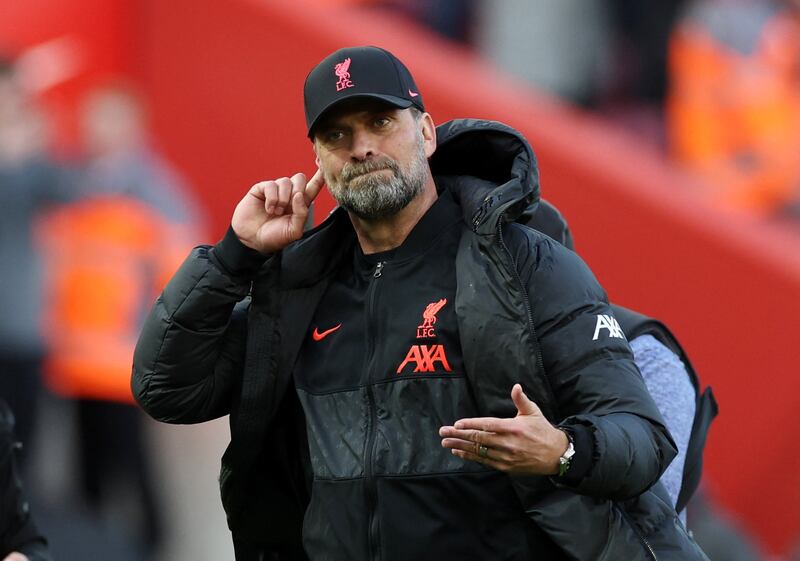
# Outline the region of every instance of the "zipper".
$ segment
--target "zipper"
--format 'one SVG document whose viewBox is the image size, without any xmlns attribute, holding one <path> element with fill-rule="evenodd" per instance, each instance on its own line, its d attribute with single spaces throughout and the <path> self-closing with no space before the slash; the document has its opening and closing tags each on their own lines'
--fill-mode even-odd
<svg viewBox="0 0 800 561">
<path fill-rule="evenodd" d="M 513 275 L 519 285 L 527 315 L 529 328 L 534 341 L 538 341 L 534 324 L 532 310 L 528 293 L 518 271 L 512 254 L 504 240 L 502 232 L 502 214 L 497 221 L 497 233 L 500 245 L 508 257 L 513 266 L 511 267 Z M 541 352 L 537 343 L 536 362 L 540 372 L 545 373 Z M 554 409 L 553 413 L 557 419 L 561 417 L 558 411 Z M 545 375 L 541 376 L 549 386 L 549 381 Z M 557 405 L 555 399 L 552 400 L 553 407 L 557 409 Z M 550 389 L 551 396 L 553 394 L 552 387 Z"/>
<path fill-rule="evenodd" d="M 628 524 L 637 536 L 645 548 L 649 553 L 653 561 L 658 561 L 657 557 L 654 550 L 651 545 L 643 534 L 639 530 L 631 519 L 627 512 L 619 505 L 615 502 L 611 504 L 619 511 Z"/>
<path fill-rule="evenodd" d="M 386 263 L 385 261 L 378 261 L 368 289 L 368 301 L 366 317 L 367 337 L 367 375 L 366 384 L 368 403 L 368 422 L 365 461 L 365 483 L 368 506 L 368 545 L 371 558 L 376 561 L 380 561 L 380 541 L 378 521 L 376 513 L 377 507 L 377 500 L 376 487 L 372 467 L 376 430 L 375 398 L 372 383 L 374 369 L 373 365 L 375 350 L 375 331 L 372 320 L 374 314 L 377 286 L 377 281 L 382 275 L 382 271 Z"/>
<path fill-rule="evenodd" d="M 482 204 L 475 212 L 472 217 L 472 222 L 473 230 L 477 230 L 478 227 L 483 220 L 487 215 L 489 211 L 494 204 L 495 201 L 493 196 L 487 196 L 484 200 Z"/>
</svg>

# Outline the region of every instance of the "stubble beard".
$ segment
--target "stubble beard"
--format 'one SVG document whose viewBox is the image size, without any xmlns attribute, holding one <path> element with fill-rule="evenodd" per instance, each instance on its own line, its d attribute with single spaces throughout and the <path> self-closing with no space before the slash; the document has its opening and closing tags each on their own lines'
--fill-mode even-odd
<svg viewBox="0 0 800 561">
<path fill-rule="evenodd" d="M 404 208 L 418 195 L 423 192 L 428 174 L 428 164 L 424 149 L 424 142 L 420 135 L 416 154 L 406 169 L 402 169 L 396 160 L 386 157 L 368 160 L 356 163 L 348 163 L 343 168 L 337 181 L 326 174 L 326 182 L 333 197 L 340 206 L 361 219 L 373 221 L 395 215 Z M 385 173 L 378 170 L 388 170 L 391 175 L 388 179 Z"/>
</svg>

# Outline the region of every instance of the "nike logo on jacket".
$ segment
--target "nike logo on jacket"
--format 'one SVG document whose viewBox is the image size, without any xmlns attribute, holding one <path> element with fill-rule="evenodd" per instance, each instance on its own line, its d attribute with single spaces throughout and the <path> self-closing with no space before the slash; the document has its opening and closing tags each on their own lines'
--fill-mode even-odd
<svg viewBox="0 0 800 561">
<path fill-rule="evenodd" d="M 334 327 L 319 333 L 318 328 L 314 328 L 312 335 L 313 340 L 318 342 L 322 340 L 329 335 L 334 332 L 341 328 L 342 324 L 340 323 Z"/>
</svg>

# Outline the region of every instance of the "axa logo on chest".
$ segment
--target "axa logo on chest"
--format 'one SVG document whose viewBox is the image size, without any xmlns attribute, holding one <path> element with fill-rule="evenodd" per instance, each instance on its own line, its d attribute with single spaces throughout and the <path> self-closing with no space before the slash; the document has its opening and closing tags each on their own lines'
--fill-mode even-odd
<svg viewBox="0 0 800 561">
<path fill-rule="evenodd" d="M 428 373 L 436 371 L 436 363 L 440 362 L 444 370 L 448 372 L 453 372 L 447 360 L 444 346 L 440 344 L 434 345 L 412 345 L 405 358 L 397 370 L 397 374 L 401 374 L 403 369 L 412 362 L 415 366 L 412 372 L 417 373 Z"/>
<path fill-rule="evenodd" d="M 410 364 L 414 364 L 413 373 L 428 373 L 435 372 L 437 363 L 447 372 L 453 372 L 447 359 L 444 344 L 432 344 L 430 345 L 412 345 L 402 362 L 397 369 L 397 374 L 401 374 L 404 368 Z M 417 326 L 416 339 L 431 339 L 436 338 L 434 325 L 437 321 L 436 314 L 447 304 L 447 299 L 441 299 L 435 302 L 428 304 L 423 312 L 423 323 Z"/>
</svg>

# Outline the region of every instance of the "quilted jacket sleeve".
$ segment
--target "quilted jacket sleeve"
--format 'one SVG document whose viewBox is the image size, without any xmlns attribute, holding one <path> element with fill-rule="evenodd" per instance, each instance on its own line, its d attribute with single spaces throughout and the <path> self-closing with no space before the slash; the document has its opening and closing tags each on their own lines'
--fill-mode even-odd
<svg viewBox="0 0 800 561">
<path fill-rule="evenodd" d="M 205 246 L 195 248 L 162 292 L 146 320 L 134 353 L 132 380 L 133 395 L 144 410 L 157 420 L 173 423 L 195 423 L 207 421 L 230 413 L 231 403 L 236 394 L 235 389 L 240 382 L 245 353 L 249 281 L 250 276 L 237 269 L 235 274 L 222 258 L 226 245 L 230 246 L 230 232 L 224 241 L 212 248 Z"/>
<path fill-rule="evenodd" d="M 556 483 L 567 483 L 574 491 L 602 498 L 623 499 L 638 495 L 655 483 L 676 454 L 675 445 L 635 363 L 628 343 L 615 321 L 605 293 L 587 266 L 575 253 L 539 234 L 530 235 L 514 229 L 517 263 L 523 282 L 527 285 L 535 329 L 538 337 L 544 369 L 554 393 L 562 421 L 561 426 L 591 434 L 592 449 L 590 467 L 578 481 L 554 477 Z"/>
</svg>

